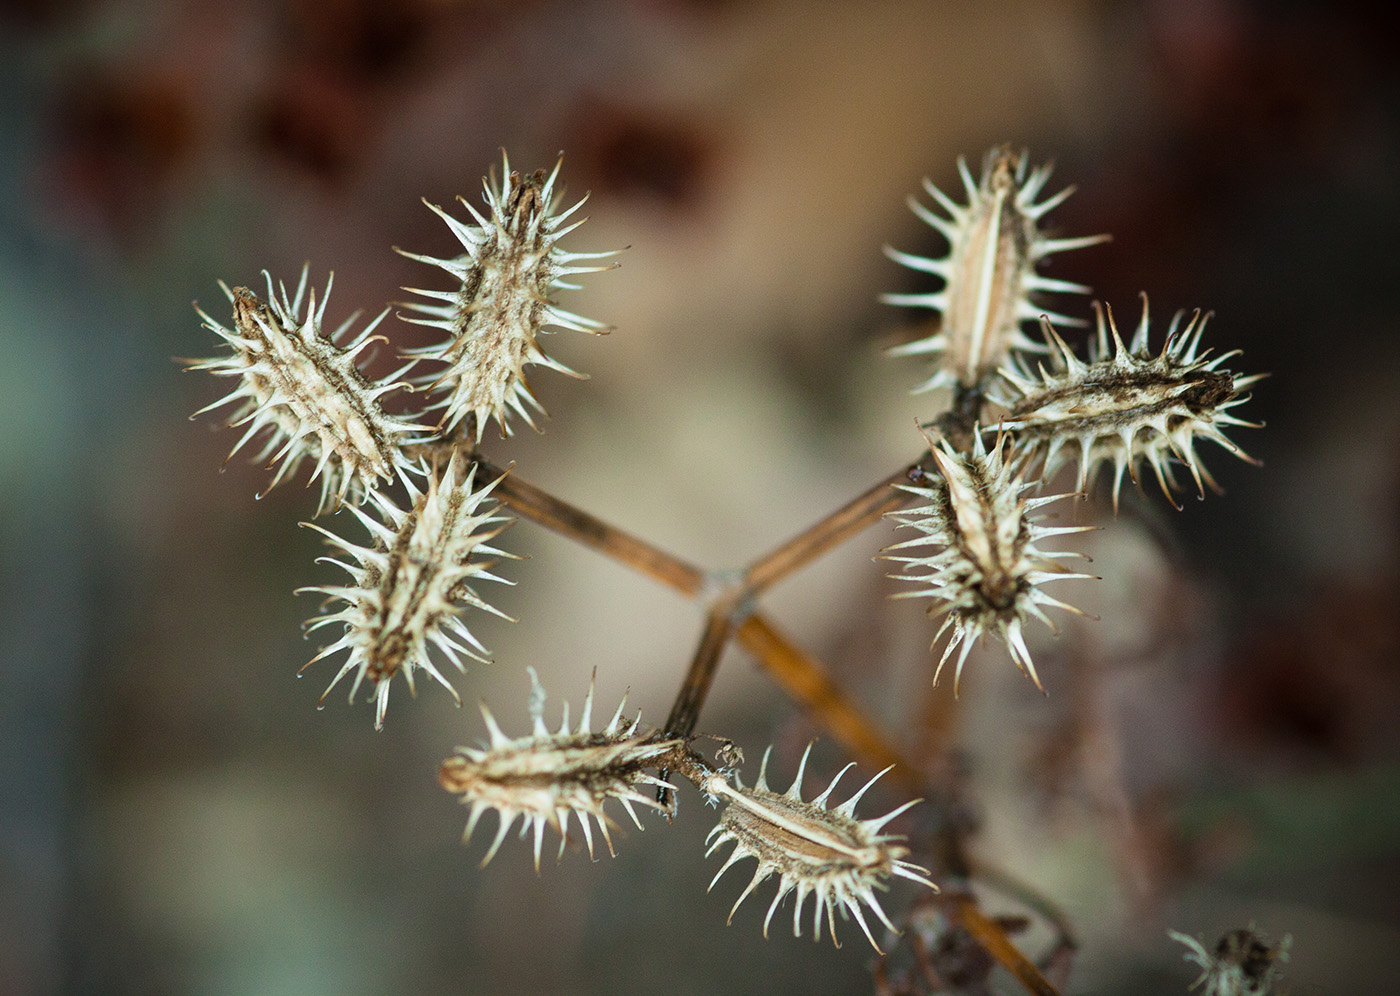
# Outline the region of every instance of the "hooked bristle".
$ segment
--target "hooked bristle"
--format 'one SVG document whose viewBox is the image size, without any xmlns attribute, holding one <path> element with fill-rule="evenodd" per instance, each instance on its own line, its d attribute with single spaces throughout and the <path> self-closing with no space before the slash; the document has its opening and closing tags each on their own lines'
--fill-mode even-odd
<svg viewBox="0 0 1400 996">
<path fill-rule="evenodd" d="M 764 937 L 779 905 L 790 892 L 796 895 L 793 917 L 793 936 L 802 936 L 800 923 L 807 895 L 813 895 L 813 937 L 820 940 L 823 919 L 836 946 L 836 913 L 854 918 L 873 947 L 881 951 L 862 910 L 868 907 L 891 933 L 898 933 L 874 893 L 885 890 L 891 877 L 902 877 L 937 890 L 926 869 L 903 860 L 909 850 L 895 842 L 904 838 L 879 832 L 888 822 L 921 800 L 913 800 L 880 817 L 860 821 L 853 816 L 856 803 L 885 771 L 880 772 L 843 804 L 831 810 L 826 805 L 838 781 L 853 765 L 844 767 L 821 794 L 810 802 L 802 800 L 801 785 L 811 749 L 810 743 L 801 759 L 797 776 L 785 794 L 769 790 L 765 776 L 771 748 L 765 753 L 756 785 L 745 789 L 735 774 L 733 786 L 722 773 L 710 774 L 702 786 L 705 791 L 728 802 L 718 825 L 710 832 L 706 857 L 731 840 L 736 846 L 709 884 L 712 889 L 724 872 L 744 858 L 753 857 L 758 863 L 752 878 L 731 908 L 730 920 L 744 900 L 768 877 L 779 875 L 779 885 L 763 922 Z"/>
<path fill-rule="evenodd" d="M 560 835 L 559 858 L 569 842 L 568 822 L 571 815 L 578 821 L 590 858 L 594 857 L 592 818 L 611 853 L 615 854 L 610 829 L 615 826 L 602 807 L 608 799 L 618 800 L 639 829 L 643 828 L 633 804 L 643 804 L 669 814 L 674 810 L 642 788 L 670 788 L 669 783 L 645 772 L 658 767 L 662 758 L 684 743 L 678 739 L 666 739 L 653 732 L 637 733 L 641 717 L 629 725 L 621 722 L 621 704 L 610 723 L 600 733 L 590 730 L 595 683 L 591 680 L 577 727 L 570 724 L 567 702 L 559 728 L 551 734 L 543 720 L 544 691 L 533 668 L 528 668 L 532 684 L 530 700 L 531 734 L 516 739 L 505 735 L 484 703 L 480 706 L 490 739 L 482 748 L 459 747 L 456 754 L 442 763 L 439 782 L 472 808 L 462 840 L 469 841 L 482 814 L 493 809 L 499 814 L 497 832 L 481 863 L 484 867 L 494 857 L 511 826 L 520 818 L 522 836 L 533 831 L 535 869 L 539 870 L 544 827 L 549 826 Z"/>
<path fill-rule="evenodd" d="M 373 536 L 371 546 L 357 546 L 314 524 L 306 524 L 324 535 L 330 544 L 354 558 L 355 564 L 322 557 L 351 574 L 352 585 L 304 587 L 345 605 L 308 621 L 306 632 L 337 623 L 344 625 L 340 639 L 325 647 L 301 669 L 345 649 L 347 658 L 322 697 L 322 701 L 347 674 L 354 673 L 349 695 L 351 703 L 364 680 L 369 680 L 376 703 L 375 728 L 382 729 L 392 677 L 401 672 L 413 694 L 415 670 L 423 670 L 449 691 L 460 706 L 460 697 L 430 658 L 429 647 L 435 647 L 461 671 L 466 672 L 462 654 L 484 663 L 486 650 L 461 619 L 460 608 L 473 607 L 510 620 L 479 597 L 469 583 L 480 579 L 512 584 L 493 574 L 483 557 L 517 557 L 488 545 L 513 519 L 495 514 L 490 494 L 498 481 L 473 490 L 476 465 L 459 477 L 459 458 L 454 454 L 439 481 L 436 471 L 429 473 L 425 493 L 410 487 L 411 507 L 405 511 L 378 493 L 372 505 L 380 519 L 352 507 L 351 511 Z"/>
<path fill-rule="evenodd" d="M 1028 159 L 1004 147 L 991 149 L 985 158 L 980 182 L 974 182 L 963 158 L 957 164 L 968 202 L 958 204 L 927 179 L 924 188 L 948 217 L 938 214 L 911 197 L 909 208 L 950 242 L 948 256 L 934 260 L 885 247 L 886 256 L 906 267 L 940 277 L 945 285 L 937 292 L 881 295 L 884 303 L 933 309 L 941 316 L 937 334 L 889 350 L 890 355 L 937 354 L 938 368 L 915 392 L 948 386 L 979 387 L 1004 364 L 1012 351 L 1043 349 L 1020 330 L 1023 323 L 1048 312 L 1036 302 L 1040 293 L 1088 293 L 1086 286 L 1039 276 L 1035 268 L 1051 254 L 1106 241 L 1107 235 L 1073 239 L 1051 239 L 1042 234 L 1038 221 L 1072 192 L 1072 187 L 1037 203 L 1052 168 L 1046 164 L 1028 171 Z"/>
<path fill-rule="evenodd" d="M 589 261 L 608 258 L 616 252 L 570 253 L 557 246 L 558 240 L 583 222 L 566 223 L 588 197 L 563 210 L 556 210 L 556 185 L 563 157 L 547 176 L 542 169 L 524 178 L 511 171 L 503 152 L 503 177 L 498 185 L 493 176 L 483 179 L 486 216 L 461 197 L 475 224 L 461 222 L 436 205 L 424 203 L 446 223 L 466 251 L 461 257 L 439 258 L 400 251 L 401 255 L 442 268 L 458 283 L 451 292 L 406 288 L 434 303 L 408 302 L 404 306 L 421 317 L 402 316 L 406 321 L 439 329 L 449 336 L 443 343 L 405 353 L 415 359 L 441 362 L 444 368 L 415 382 L 436 398 L 429 411 L 442 410 L 440 430 L 448 434 L 470 415 L 474 421 L 475 442 L 480 442 L 487 421 L 495 419 L 504 437 L 512 433 L 507 419 L 511 411 L 538 430 L 531 411 L 545 413 L 525 379 L 524 368 L 533 363 L 579 379 L 584 376 L 546 355 L 538 338 L 558 327 L 596 334 L 608 331 L 604 325 L 560 308 L 549 296 L 554 289 L 577 287 L 563 278 L 611 269 L 618 264 L 596 265 Z"/>
<path fill-rule="evenodd" d="M 887 547 L 881 558 L 905 564 L 907 573 L 890 577 L 919 585 L 917 590 L 900 592 L 893 597 L 925 597 L 935 599 L 929 613 L 947 613 L 933 643 L 952 631 L 934 674 L 935 685 L 949 659 L 958 651 L 954 675 L 955 695 L 971 647 L 987 632 L 996 633 L 1006 644 L 1015 663 L 1044 691 L 1024 636 L 1024 625 L 1031 616 L 1056 629 L 1042 607 L 1053 607 L 1080 614 L 1079 610 L 1045 593 L 1040 586 L 1051 581 L 1094 577 L 1062 568 L 1057 559 L 1081 555 L 1067 551 L 1045 551 L 1037 542 L 1050 537 L 1089 530 L 1088 526 L 1048 527 L 1031 511 L 1068 495 L 1029 500 L 1022 495 L 1035 484 L 1024 480 L 1025 461 L 1019 452 L 1007 455 L 1012 436 L 1003 433 L 989 452 L 979 432 L 974 432 L 973 452 L 960 455 L 946 440 L 930 449 L 939 477 L 934 487 L 899 486 L 929 502 L 921 507 L 888 513 L 902 527 L 912 527 L 922 535 Z M 905 555 L 901 552 L 921 545 L 937 548 L 929 555 Z"/>
</svg>

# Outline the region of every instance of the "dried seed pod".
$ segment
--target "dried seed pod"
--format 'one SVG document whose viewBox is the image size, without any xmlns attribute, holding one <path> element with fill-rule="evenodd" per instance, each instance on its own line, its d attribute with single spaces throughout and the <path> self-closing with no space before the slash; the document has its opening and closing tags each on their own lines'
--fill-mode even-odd
<svg viewBox="0 0 1400 996">
<path fill-rule="evenodd" d="M 1202 996 L 1266 996 L 1270 992 L 1280 964 L 1288 960 L 1291 937 L 1285 936 L 1277 946 L 1251 928 L 1231 930 L 1222 936 L 1210 953 L 1198 939 L 1173 930 L 1168 931 L 1169 937 L 1189 948 L 1183 958 L 1200 966 L 1203 972 L 1189 987 L 1194 990 L 1203 984 Z"/>
<path fill-rule="evenodd" d="M 885 254 L 902 265 L 944 278 L 945 288 L 935 293 L 881 295 L 884 303 L 930 308 L 941 313 L 940 329 L 935 335 L 891 349 L 890 355 L 937 354 L 939 366 L 934 375 L 916 388 L 916 392 L 943 386 L 977 387 L 1003 364 L 1012 350 L 1045 350 L 1022 333 L 1020 324 L 1048 312 L 1031 300 L 1037 292 L 1088 292 L 1088 287 L 1036 275 L 1036 265 L 1052 254 L 1106 241 L 1107 235 L 1076 238 L 1046 238 L 1037 227 L 1040 219 L 1074 192 L 1072 187 L 1036 203 L 1053 167 L 1047 164 L 1028 171 L 1028 160 L 1004 147 L 990 150 L 985 159 L 980 183 L 975 184 L 963 158 L 957 164 L 969 203 L 959 206 L 926 178 L 924 188 L 948 215 L 946 219 L 911 197 L 909 209 L 949 240 L 950 252 L 944 259 L 929 259 L 885 247 Z M 1073 321 L 1051 312 L 1059 321 Z"/>
<path fill-rule="evenodd" d="M 405 354 L 446 363 L 446 370 L 422 379 L 432 393 L 442 395 L 428 410 L 443 409 L 441 428 L 448 432 L 469 414 L 475 417 L 475 441 L 480 442 L 488 418 L 495 418 L 504 437 L 512 432 L 506 418 L 512 409 L 537 430 L 525 402 L 544 413 L 525 380 L 523 368 L 532 362 L 580 379 L 584 376 L 547 356 L 537 340 L 554 326 L 598 334 L 607 331 L 602 324 L 561 309 L 548 296 L 552 288 L 578 288 L 564 277 L 610 269 L 617 265 L 576 265 L 581 261 L 608 258 L 617 252 L 573 253 L 560 249 L 557 241 L 584 222 L 565 223 L 586 202 L 586 196 L 565 210 L 555 212 L 556 184 L 563 157 L 547 177 L 542 169 L 525 178 L 510 171 L 508 160 L 503 161 L 504 180 L 498 188 L 493 176 L 483 180 L 489 219 L 459 197 L 477 224 L 465 224 L 431 203 L 423 202 L 446 222 L 467 252 L 460 257 L 441 259 L 397 250 L 406 257 L 441 267 L 459 282 L 452 291 L 405 288 L 438 303 L 409 302 L 405 306 L 427 317 L 405 320 L 446 331 L 450 337 L 444 343 Z"/>
<path fill-rule="evenodd" d="M 813 895 L 813 940 L 820 939 L 824 912 L 832 941 L 836 943 L 835 912 L 853 916 L 872 945 L 880 951 L 861 909 L 862 904 L 871 908 L 886 927 L 897 933 L 874 893 L 885 889 L 889 878 L 897 875 L 937 890 L 926 869 L 903 860 L 909 850 L 895 842 L 904 838 L 879 833 L 888 822 L 922 800 L 913 800 L 881 817 L 862 821 L 854 818 L 854 808 L 863 795 L 889 768 L 879 773 L 842 805 L 830 810 L 826 804 L 838 781 L 854 764 L 847 764 L 817 798 L 805 802 L 801 796 L 801 784 L 811 748 L 810 743 L 801 760 L 796 779 L 785 794 L 770 791 L 765 778 L 771 748 L 765 753 L 756 785 L 745 789 L 735 774 L 733 787 L 722 773 L 711 774 L 700 785 L 705 792 L 728 803 L 717 826 L 710 832 L 707 857 L 729 840 L 736 845 L 710 884 L 710 889 L 736 862 L 751 856 L 759 862 L 752 878 L 731 909 L 730 917 L 761 882 L 776 874 L 780 884 L 764 919 L 764 938 L 777 907 L 789 893 L 796 892 L 793 920 L 794 936 L 801 936 L 800 920 L 807 895 Z"/>
<path fill-rule="evenodd" d="M 953 651 L 961 645 L 954 676 L 955 695 L 964 664 L 975 642 L 988 631 L 997 633 L 1006 643 L 1016 664 L 1044 691 L 1024 639 L 1023 626 L 1030 615 L 1055 628 L 1040 606 L 1052 606 L 1082 615 L 1079 610 L 1046 594 L 1040 586 L 1050 581 L 1094 577 L 1066 570 L 1054 558 L 1081 556 L 1077 553 L 1046 551 L 1037 546 L 1041 539 L 1090 530 L 1090 526 L 1053 527 L 1041 525 L 1033 510 L 1071 495 L 1027 498 L 1022 494 L 1035 484 L 1023 480 L 1024 460 L 1006 453 L 1011 436 L 999 435 L 990 453 L 977 432 L 972 453 L 960 454 L 945 441 L 932 445 L 932 455 L 943 480 L 931 487 L 899 486 L 929 501 L 927 505 L 887 514 L 923 535 L 888 547 L 881 558 L 908 564 L 906 570 L 925 569 L 927 573 L 891 575 L 894 579 L 918 583 L 919 590 L 898 593 L 893 597 L 928 597 L 936 600 L 928 611 L 948 614 L 934 638 L 935 644 L 950 627 L 953 631 L 934 674 L 935 685 Z M 889 554 L 922 545 L 939 548 L 927 557 Z"/>
<path fill-rule="evenodd" d="M 1056 351 L 1056 370 L 1031 372 L 1023 365 L 1018 371 L 1002 370 L 1010 392 L 996 399 L 1010 410 L 1001 428 L 1043 452 L 1045 479 L 1078 454 L 1078 490 L 1084 490 L 1101 463 L 1113 464 L 1113 500 L 1116 511 L 1124 471 L 1137 482 L 1136 462 L 1143 459 L 1152 467 L 1164 494 L 1177 507 L 1169 458 L 1174 455 L 1188 469 L 1202 497 L 1206 483 L 1218 491 L 1218 486 L 1199 460 L 1194 444 L 1198 438 L 1210 439 L 1246 461 L 1257 463 L 1222 433 L 1222 426 L 1259 426 L 1231 416 L 1229 410 L 1249 399 L 1242 391 L 1264 375 L 1243 376 L 1218 368 L 1238 350 L 1212 358 L 1198 348 L 1210 315 L 1196 311 L 1182 328 L 1180 312 L 1174 317 L 1161 352 L 1153 356 L 1148 347 L 1148 302 L 1143 294 L 1141 319 L 1129 347 L 1124 345 L 1109 307 L 1097 305 L 1097 327 L 1089 364 L 1078 359 L 1046 320 L 1042 327 Z"/>
<path fill-rule="evenodd" d="M 431 430 L 383 411 L 380 397 L 407 384 L 399 379 L 409 367 L 376 382 L 365 375 L 358 366 L 358 357 L 371 343 L 385 339 L 372 334 L 388 312 L 383 312 L 344 345 L 336 345 L 358 318 L 358 312 L 327 337 L 321 329 L 333 275 L 318 306 L 314 289 L 307 294 L 308 268 L 304 268 L 294 296 L 289 297 L 284 284 L 275 291 L 271 276 L 264 270 L 268 291 L 267 304 L 246 288 L 221 286 L 234 307 L 233 329 L 225 327 L 195 306 L 206 327 L 223 338 L 232 349 L 231 355 L 190 361 L 187 369 L 211 371 L 214 375 L 240 378 L 235 390 L 199 411 L 191 418 L 230 403 L 242 402 L 226 423 L 231 426 L 249 424 L 246 432 L 229 454 L 230 458 L 253 437 L 266 430 L 268 438 L 258 459 L 279 465 L 270 489 L 308 457 L 316 464 L 310 480 L 322 479 L 319 512 L 329 507 L 331 496 L 344 501 L 350 494 L 360 499 L 381 483 L 412 469 L 402 447 L 425 440 Z"/>
<path fill-rule="evenodd" d="M 561 835 L 559 857 L 567 844 L 569 814 L 576 815 L 591 859 L 594 853 L 590 816 L 597 823 L 610 853 L 614 853 L 604 802 L 611 798 L 619 801 L 640 830 L 642 826 L 632 805 L 638 803 L 669 813 L 644 787 L 670 787 L 644 770 L 657 767 L 662 757 L 684 744 L 680 739 L 663 739 L 651 730 L 639 733 L 640 713 L 629 725 L 622 720 L 625 696 L 607 726 L 599 733 L 590 731 L 594 687 L 591 681 L 577 728 L 571 729 L 567 702 L 558 731 L 550 734 L 542 718 L 545 693 L 533 668 L 529 668 L 532 684 L 530 706 L 533 728 L 531 735 L 513 739 L 504 734 L 484 702 L 480 707 L 491 739 L 481 748 L 461 747 L 441 765 L 440 781 L 445 790 L 462 796 L 462 804 L 472 806 L 463 838 L 467 843 L 484 811 L 495 809 L 500 819 L 497 834 L 481 863 L 483 868 L 494 856 L 517 817 L 521 818 L 521 836 L 533 829 L 535 869 L 538 873 L 545 826 L 550 826 Z"/>
<path fill-rule="evenodd" d="M 308 621 L 306 632 L 339 622 L 345 627 L 342 636 L 319 653 L 301 669 L 344 649 L 349 656 L 322 696 L 320 705 L 335 685 L 351 671 L 356 673 L 348 695 L 351 702 L 363 681 L 370 680 L 376 705 L 375 728 L 382 729 L 392 677 L 401 672 L 414 693 L 414 671 L 421 668 L 449 690 L 460 706 L 460 696 L 431 661 L 428 645 L 436 646 L 460 671 L 466 672 L 461 653 L 484 663 L 486 650 L 459 617 L 459 609 L 469 606 L 511 619 L 481 599 L 470 584 L 478 579 L 511 583 L 489 572 L 495 561 L 483 561 L 481 556 L 514 557 L 488 545 L 513 519 L 492 514 L 495 500 L 487 498 L 498 481 L 473 491 L 475 463 L 461 479 L 459 457 L 454 453 L 439 481 L 436 470 L 429 474 L 425 493 L 410 487 L 411 507 L 404 511 L 376 492 L 372 504 L 382 517 L 382 522 L 352 506 L 351 510 L 374 538 L 371 547 L 353 544 L 316 525 L 302 523 L 322 533 L 332 545 L 354 557 L 354 565 L 327 557 L 319 558 L 347 570 L 353 581 L 352 585 L 307 587 L 298 590 L 321 593 L 346 605 Z"/>
</svg>

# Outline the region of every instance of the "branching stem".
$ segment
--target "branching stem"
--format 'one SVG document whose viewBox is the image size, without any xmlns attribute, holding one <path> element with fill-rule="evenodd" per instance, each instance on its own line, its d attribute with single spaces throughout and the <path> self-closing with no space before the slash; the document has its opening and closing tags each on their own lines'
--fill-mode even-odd
<svg viewBox="0 0 1400 996">
<path fill-rule="evenodd" d="M 706 573 L 694 565 L 563 501 L 483 459 L 480 469 L 488 479 L 506 475 L 493 493 L 500 501 L 520 516 L 552 530 L 606 555 L 690 597 L 698 596 L 705 583 Z"/>
<path fill-rule="evenodd" d="M 755 561 L 745 572 L 745 585 L 749 596 L 756 596 L 769 587 L 880 520 L 883 515 L 900 507 L 908 500 L 906 493 L 896 490 L 895 485 L 921 479 L 930 470 L 931 462 L 927 457 L 888 476 L 843 506 L 769 553 Z"/>
<path fill-rule="evenodd" d="M 908 480 L 922 483 L 931 470 L 923 459 L 900 469 L 754 563 L 743 574 L 743 582 L 712 598 L 701 638 L 665 726 L 667 736 L 689 736 L 694 729 L 726 646 L 732 636 L 754 655 L 771 677 L 857 758 L 876 769 L 894 765 L 892 773 L 908 790 L 927 793 L 930 789 L 917 769 L 834 681 L 818 659 L 798 647 L 757 612 L 751 611 L 740 621 L 735 618 L 741 606 L 750 607 L 754 596 L 879 520 L 906 500 L 894 485 Z M 512 474 L 506 474 L 494 493 L 513 512 L 615 559 L 695 600 L 706 592 L 706 571 L 575 507 Z M 1057 990 L 1012 942 L 1000 926 L 976 907 L 973 896 L 958 899 L 959 920 L 976 941 L 1033 996 L 1058 996 Z M 969 439 L 982 404 L 981 391 L 962 392 L 943 432 Z M 936 834 L 944 864 L 962 871 L 968 864 L 960 833 L 950 826 Z M 693 781 L 704 767 L 688 749 L 667 762 Z M 481 469 L 491 478 L 505 472 L 484 460 Z"/>
<path fill-rule="evenodd" d="M 925 786 L 917 770 L 833 680 L 817 658 L 798 647 L 761 615 L 752 615 L 737 627 L 736 635 L 739 641 L 760 663 L 774 681 L 855 756 L 875 770 L 895 765 L 891 775 L 913 792 L 924 792 Z"/>
<path fill-rule="evenodd" d="M 1012 974 L 1026 991 L 1037 996 L 1059 996 L 1058 992 L 1036 965 L 1023 954 L 1010 939 L 1003 928 L 979 909 L 973 896 L 965 894 L 956 900 L 959 919 L 962 925 L 980 946 Z"/>
<path fill-rule="evenodd" d="M 702 635 L 689 669 L 666 722 L 664 732 L 667 737 L 685 737 L 694 732 L 700 709 L 708 695 L 721 656 L 729 641 L 733 629 L 734 601 L 730 596 L 717 601 L 708 613 Z"/>
</svg>

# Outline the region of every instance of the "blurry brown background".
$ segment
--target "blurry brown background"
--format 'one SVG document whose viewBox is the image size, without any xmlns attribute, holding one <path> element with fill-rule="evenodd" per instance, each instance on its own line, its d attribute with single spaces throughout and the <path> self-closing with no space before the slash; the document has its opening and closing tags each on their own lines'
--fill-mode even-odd
<svg viewBox="0 0 1400 996">
<path fill-rule="evenodd" d="M 1239 370 L 1272 372 L 1240 414 L 1269 424 L 1233 433 L 1263 469 L 1202 447 L 1228 494 L 1173 511 L 1156 496 L 1128 496 L 1122 516 L 1090 540 L 1103 583 L 1067 582 L 1053 593 L 1102 617 L 1035 644 L 1048 702 L 1016 674 L 999 645 L 973 658 L 955 713 L 962 762 L 982 820 L 977 852 L 1063 903 L 1083 935 L 1069 992 L 1181 993 L 1194 976 L 1165 927 L 1213 938 L 1248 922 L 1295 939 L 1287 992 L 1391 993 L 1400 934 L 1400 804 L 1398 614 L 1400 91 L 1381 5 L 1200 0 L 1146 3 L 458 2 L 5 0 L 0 6 L 0 832 L 0 994 L 868 993 L 870 951 L 848 925 L 842 950 L 759 930 L 771 884 L 724 926 L 746 871 L 704 893 L 719 862 L 700 858 L 714 815 L 685 787 L 678 822 L 622 836 L 616 860 L 572 854 L 535 877 L 524 845 L 511 840 L 485 872 L 458 842 L 464 811 L 434 784 L 438 760 L 483 733 L 479 719 L 425 679 L 417 702 L 398 686 L 383 734 L 365 703 L 313 706 L 335 665 L 293 677 L 315 648 L 298 631 L 316 604 L 291 590 L 335 577 L 305 519 L 315 496 L 292 484 L 254 501 L 267 476 L 238 457 L 216 473 L 236 435 L 185 419 L 221 389 L 169 361 L 216 350 L 189 302 L 223 313 L 218 285 L 336 270 L 332 320 L 442 282 L 390 246 L 445 256 L 455 244 L 419 199 L 472 198 L 503 146 L 518 169 L 548 166 L 563 148 L 568 191 L 593 195 L 571 249 L 631 248 L 562 305 L 617 327 L 601 340 L 563 331 L 546 348 L 593 379 L 531 378 L 554 419 L 487 450 L 527 479 L 708 567 L 738 567 L 918 454 L 914 419 L 936 413 L 938 398 L 908 395 L 922 368 L 880 356 L 918 316 L 874 303 L 878 292 L 930 286 L 881 256 L 880 245 L 941 254 L 942 245 L 903 205 L 922 175 L 955 190 L 954 160 L 1008 140 L 1080 190 L 1049 219 L 1065 235 L 1113 232 L 1115 242 L 1053 259 L 1050 275 L 1089 283 L 1125 315 L 1147 289 L 1160 329 L 1176 308 L 1214 308 L 1206 345 L 1243 349 Z M 504 569 L 519 587 L 490 595 L 521 622 L 475 625 L 497 662 L 454 678 L 468 704 L 485 697 L 509 732 L 526 731 L 526 663 L 575 708 L 596 665 L 601 709 L 627 690 L 647 720 L 663 718 L 700 628 L 692 605 L 524 523 L 502 541 L 531 559 Z M 929 622 L 870 558 L 896 535 L 879 526 L 772 593 L 768 609 L 904 741 L 931 673 Z M 776 753 L 780 781 L 814 730 L 739 651 L 728 655 L 700 727 Z M 422 344 L 421 330 L 390 319 L 396 344 Z M 816 777 L 844 761 L 823 737 Z"/>
</svg>

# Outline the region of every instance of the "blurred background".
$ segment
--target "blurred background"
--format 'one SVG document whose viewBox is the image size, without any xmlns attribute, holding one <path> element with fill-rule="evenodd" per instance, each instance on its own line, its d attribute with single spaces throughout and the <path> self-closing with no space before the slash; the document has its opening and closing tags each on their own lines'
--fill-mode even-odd
<svg viewBox="0 0 1400 996">
<path fill-rule="evenodd" d="M 0 5 L 0 896 L 0 994 L 869 993 L 871 952 L 848 924 L 844 949 L 759 931 L 771 884 L 724 926 L 745 866 L 705 894 L 719 860 L 700 857 L 715 814 L 683 786 L 678 821 L 620 835 L 616 860 L 570 853 L 535 876 L 525 844 L 513 840 L 481 871 L 485 841 L 459 845 L 464 810 L 435 784 L 439 760 L 485 733 L 472 702 L 486 698 L 509 733 L 526 732 L 527 665 L 576 709 L 596 666 L 600 710 L 621 698 L 661 722 L 701 629 L 695 605 L 527 523 L 501 541 L 529 559 L 502 569 L 519 586 L 485 594 L 521 621 L 474 624 L 496 661 L 453 676 L 467 709 L 425 679 L 416 701 L 398 687 L 382 734 L 365 702 L 314 704 L 338 664 L 296 670 L 316 652 L 298 628 L 317 604 L 292 590 L 336 578 L 310 529 L 317 494 L 290 483 L 255 501 L 268 476 L 239 455 L 217 472 L 237 436 L 212 416 L 186 420 L 224 387 L 171 361 L 218 351 L 190 301 L 227 320 L 218 280 L 259 287 L 259 273 L 336 275 L 331 324 L 442 280 L 390 248 L 450 256 L 457 243 L 419 200 L 476 199 L 503 146 L 519 170 L 563 164 L 570 197 L 592 192 L 573 250 L 630 249 L 560 304 L 616 327 L 606 338 L 562 332 L 545 346 L 590 381 L 538 371 L 531 382 L 554 418 L 485 450 L 524 478 L 710 569 L 738 568 L 916 456 L 939 397 L 907 393 L 927 371 L 881 350 L 920 334 L 917 313 L 876 304 L 878 293 L 933 287 L 882 256 L 881 245 L 941 256 L 942 242 L 904 206 L 923 176 L 956 191 L 955 159 L 1009 141 L 1080 191 L 1047 219 L 1060 235 L 1113 234 L 1114 242 L 1053 258 L 1046 274 L 1084 283 L 1128 316 L 1147 290 L 1160 328 L 1177 308 L 1213 308 L 1206 345 L 1244 350 L 1235 369 L 1273 374 L 1237 414 L 1269 424 L 1232 433 L 1263 467 L 1202 447 L 1227 494 L 1173 510 L 1156 494 L 1128 494 L 1116 522 L 1100 501 L 1067 513 L 1107 527 L 1086 541 L 1103 582 L 1064 582 L 1052 593 L 1098 616 L 1035 643 L 1044 700 L 993 644 L 970 661 L 956 706 L 949 685 L 929 693 L 931 623 L 870 558 L 899 535 L 879 525 L 772 592 L 765 608 L 904 744 L 956 759 L 974 817 L 978 860 L 1030 883 L 1065 909 L 1083 942 L 1066 993 L 1183 993 L 1196 974 L 1166 928 L 1205 939 L 1251 923 L 1294 944 L 1282 992 L 1390 993 L 1400 944 L 1400 802 L 1399 339 L 1400 91 L 1383 4 L 1227 0 L 1034 3 L 334 0 L 327 1 L 5 0 Z M 730 651 L 699 726 L 745 746 L 750 780 L 766 743 L 783 786 L 814 735 L 813 786 L 846 759 L 738 650 Z M 428 340 L 394 317 L 381 329 L 406 348 Z M 987 891 L 988 910 L 1024 913 L 1016 897 Z M 1087 317 L 1088 300 L 1059 298 L 1054 307 Z M 906 909 L 915 892 L 897 887 L 885 907 Z M 325 524 L 359 540 L 346 515 Z"/>
</svg>

